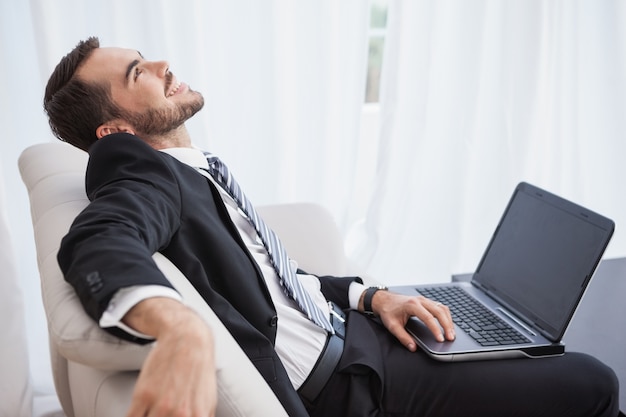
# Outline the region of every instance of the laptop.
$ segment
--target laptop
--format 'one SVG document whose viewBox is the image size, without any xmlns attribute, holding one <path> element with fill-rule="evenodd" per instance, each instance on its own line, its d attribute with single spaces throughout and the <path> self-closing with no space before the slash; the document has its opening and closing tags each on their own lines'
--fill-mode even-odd
<svg viewBox="0 0 626 417">
<path fill-rule="evenodd" d="M 397 292 L 414 295 L 421 294 L 450 306 L 455 326 L 456 340 L 439 343 L 422 322 L 412 317 L 406 327 L 427 354 L 440 361 L 464 361 L 524 357 L 535 358 L 562 355 L 565 350 L 562 338 L 572 317 L 613 234 L 614 221 L 530 184 L 522 182 L 516 188 L 497 226 L 477 268 L 469 281 L 430 285 L 396 286 L 389 289 Z M 462 311 L 464 302 L 465 295 L 470 297 L 469 313 Z"/>
</svg>

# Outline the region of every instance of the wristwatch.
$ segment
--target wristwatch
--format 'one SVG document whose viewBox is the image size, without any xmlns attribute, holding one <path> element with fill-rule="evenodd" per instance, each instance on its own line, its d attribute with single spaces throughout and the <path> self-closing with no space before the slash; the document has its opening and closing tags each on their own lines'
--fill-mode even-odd
<svg viewBox="0 0 626 417">
<path fill-rule="evenodd" d="M 373 296 L 377 291 L 382 290 L 386 291 L 388 288 L 384 286 L 373 286 L 366 289 L 363 298 L 363 313 L 369 315 L 374 316 L 375 314 L 372 309 L 372 305 L 371 304 Z"/>
</svg>

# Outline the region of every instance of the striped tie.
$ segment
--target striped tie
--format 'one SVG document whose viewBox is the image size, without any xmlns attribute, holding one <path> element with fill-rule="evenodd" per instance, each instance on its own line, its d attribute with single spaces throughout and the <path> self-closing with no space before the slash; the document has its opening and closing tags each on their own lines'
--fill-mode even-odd
<svg viewBox="0 0 626 417">
<path fill-rule="evenodd" d="M 306 314 L 309 319 L 322 328 L 334 334 L 334 330 L 326 314 L 315 304 L 306 290 L 301 284 L 292 268 L 286 251 L 276 234 L 269 228 L 258 214 L 229 171 L 225 164 L 215 156 L 209 153 L 205 153 L 209 165 L 208 172 L 231 196 L 237 203 L 239 207 L 247 216 L 250 222 L 255 229 L 268 252 L 270 260 L 279 277 L 282 286 L 287 295 L 297 303 L 301 311 Z"/>
</svg>

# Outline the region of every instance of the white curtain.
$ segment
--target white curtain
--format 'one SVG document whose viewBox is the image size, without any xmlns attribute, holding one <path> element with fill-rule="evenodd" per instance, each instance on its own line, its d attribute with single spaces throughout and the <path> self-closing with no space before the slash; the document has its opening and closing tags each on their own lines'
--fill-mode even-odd
<svg viewBox="0 0 626 417">
<path fill-rule="evenodd" d="M 27 198 L 16 167 L 17 156 L 28 145 L 52 139 L 41 107 L 44 85 L 55 63 L 81 39 L 97 34 L 104 46 L 124 46 L 140 50 L 147 58 L 168 59 L 175 74 L 206 96 L 205 109 L 188 124 L 196 144 L 220 154 L 229 164 L 256 204 L 305 200 L 326 204 L 350 238 L 349 253 L 373 275 L 389 283 L 447 280 L 450 273 L 473 270 L 515 184 L 523 179 L 572 199 L 616 220 L 618 229 L 607 254 L 622 257 L 626 252 L 626 236 L 620 232 L 626 221 L 626 202 L 621 193 L 626 147 L 625 141 L 626 9 L 622 0 L 391 0 L 383 72 L 379 140 L 372 145 L 361 139 L 371 132 L 360 130 L 367 48 L 368 3 L 362 0 L 89 0 L 0 1 L 0 67 L 1 174 L 7 198 L 7 215 L 21 284 L 25 293 L 29 346 L 46 346 L 45 326 L 39 300 L 30 300 L 39 288 Z M 48 357 L 37 350 L 29 352 L 32 373 L 45 375 Z M 52 382 L 35 375 L 36 390 L 51 390 Z"/>
<path fill-rule="evenodd" d="M 364 95 L 367 46 L 368 4 L 360 0 L 343 1 L 237 0 L 227 2 L 187 0 L 134 1 L 116 0 L 85 2 L 74 0 L 31 0 L 42 75 L 47 77 L 58 59 L 80 39 L 93 34 L 100 36 L 102 46 L 120 46 L 138 49 L 147 59 L 167 59 L 177 76 L 205 95 L 206 107 L 190 124 L 195 143 L 216 153 L 226 160 L 256 203 L 309 199 L 320 201 L 340 211 L 344 204 L 335 192 L 339 188 L 348 188 L 353 174 L 350 157 L 358 137 L 360 110 Z M 323 170 L 318 169 L 320 162 L 331 168 Z"/>
<path fill-rule="evenodd" d="M 375 181 L 364 222 L 359 227 L 360 243 L 354 247 L 354 257 L 368 263 L 369 272 L 391 284 L 449 280 L 450 274 L 474 270 L 516 184 L 523 180 L 555 192 L 616 220 L 617 230 L 606 256 L 624 256 L 626 241 L 620 225 L 626 224 L 626 199 L 623 192 L 623 180 L 626 169 L 626 115 L 626 6 L 622 0 L 473 0 L 469 1 L 437 0 L 403 1 L 391 1 L 383 70 L 381 114 Z"/>
<path fill-rule="evenodd" d="M 95 34 L 104 46 L 120 46 L 139 50 L 148 59 L 167 59 L 176 75 L 205 95 L 206 106 L 188 125 L 195 143 L 220 155 L 229 165 L 256 204 L 296 201 L 317 201 L 327 206 L 340 217 L 349 204 L 339 193 L 351 187 L 354 176 L 352 152 L 357 145 L 360 115 L 364 94 L 367 52 L 368 4 L 361 0 L 338 1 L 244 0 L 32 0 L 28 1 L 0 1 L 0 119 L 2 127 L 0 177 L 6 188 L 10 232 L 17 255 L 16 261 L 24 294 L 34 300 L 26 303 L 31 370 L 37 391 L 52 392 L 47 353 L 41 350 L 47 343 L 45 323 L 40 301 L 38 276 L 26 193 L 17 171 L 17 157 L 24 148 L 37 142 L 54 141 L 42 109 L 44 85 L 56 63 L 82 39 Z"/>
</svg>

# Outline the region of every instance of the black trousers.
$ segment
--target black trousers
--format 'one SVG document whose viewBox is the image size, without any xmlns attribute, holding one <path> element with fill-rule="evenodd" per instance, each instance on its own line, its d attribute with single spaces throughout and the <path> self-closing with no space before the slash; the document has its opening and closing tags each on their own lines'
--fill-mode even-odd
<svg viewBox="0 0 626 417">
<path fill-rule="evenodd" d="M 379 323 L 356 312 L 349 312 L 346 342 L 344 353 L 335 373 L 314 404 L 308 404 L 308 410 L 312 417 L 453 416 L 483 417 L 538 416 L 579 416 L 584 417 L 599 416 L 614 417 L 618 415 L 618 381 L 612 370 L 591 356 L 578 353 L 567 353 L 561 357 L 534 359 L 517 359 L 450 363 L 433 360 L 421 351 L 410 353 Z"/>
</svg>

